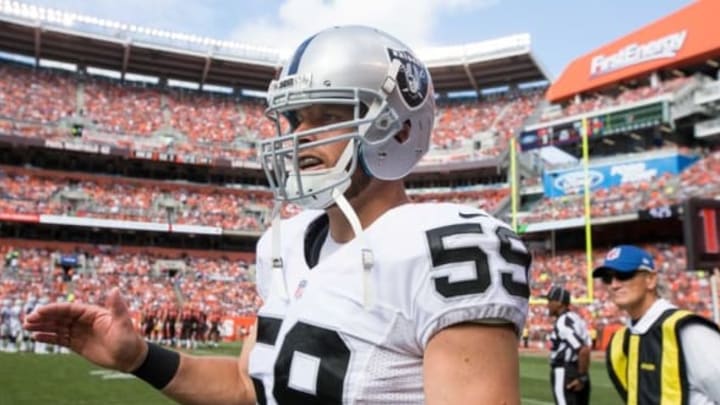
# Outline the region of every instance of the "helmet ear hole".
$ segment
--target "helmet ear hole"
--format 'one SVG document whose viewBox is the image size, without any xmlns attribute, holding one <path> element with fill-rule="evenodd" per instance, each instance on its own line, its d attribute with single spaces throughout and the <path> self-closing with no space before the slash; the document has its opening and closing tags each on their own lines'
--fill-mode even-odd
<svg viewBox="0 0 720 405">
<path fill-rule="evenodd" d="M 410 120 L 406 120 L 403 124 L 403 126 L 401 130 L 397 132 L 394 138 L 399 144 L 404 144 L 409 138 L 412 127 Z"/>
<path fill-rule="evenodd" d="M 294 111 L 286 111 L 281 114 L 285 118 L 289 125 L 292 130 L 296 129 L 299 125 L 296 112 Z"/>
</svg>

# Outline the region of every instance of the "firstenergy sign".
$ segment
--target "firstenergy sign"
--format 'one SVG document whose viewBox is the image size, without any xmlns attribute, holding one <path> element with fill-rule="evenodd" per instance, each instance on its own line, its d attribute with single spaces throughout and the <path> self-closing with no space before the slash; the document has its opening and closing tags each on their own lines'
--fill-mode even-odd
<svg viewBox="0 0 720 405">
<path fill-rule="evenodd" d="M 684 44 L 687 34 L 687 30 L 682 30 L 642 44 L 632 43 L 624 47 L 617 52 L 608 56 L 600 54 L 594 57 L 591 62 L 590 72 L 591 76 L 596 76 L 608 73 L 644 62 L 658 59 L 671 58 L 675 57 Z"/>
</svg>

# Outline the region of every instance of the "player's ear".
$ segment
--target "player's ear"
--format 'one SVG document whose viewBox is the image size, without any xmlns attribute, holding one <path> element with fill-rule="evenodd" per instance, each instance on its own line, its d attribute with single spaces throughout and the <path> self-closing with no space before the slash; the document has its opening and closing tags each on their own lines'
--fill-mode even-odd
<svg viewBox="0 0 720 405">
<path fill-rule="evenodd" d="M 658 283 L 658 278 L 657 273 L 652 272 L 648 272 L 645 278 L 646 280 L 646 286 L 648 290 L 652 291 L 656 291 Z"/>
</svg>

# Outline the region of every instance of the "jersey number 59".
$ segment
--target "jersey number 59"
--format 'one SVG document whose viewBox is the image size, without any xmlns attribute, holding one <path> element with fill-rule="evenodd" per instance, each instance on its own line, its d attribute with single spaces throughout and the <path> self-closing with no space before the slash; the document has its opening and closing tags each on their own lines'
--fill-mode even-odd
<svg viewBox="0 0 720 405">
<path fill-rule="evenodd" d="M 435 269 L 439 266 L 454 263 L 473 262 L 475 269 L 475 278 L 470 280 L 458 281 L 451 282 L 448 275 L 434 278 L 435 287 L 439 294 L 447 298 L 471 294 L 484 293 L 492 284 L 488 255 L 479 245 L 451 248 L 446 248 L 443 243 L 444 238 L 461 234 L 484 234 L 481 224 L 477 223 L 464 223 L 434 228 L 426 232 L 430 250 L 432 264 Z M 519 281 L 513 280 L 512 273 L 500 270 L 502 287 L 511 295 L 524 298 L 529 298 L 529 290 L 528 281 L 531 258 L 527 251 L 513 246 L 513 241 L 522 246 L 520 239 L 510 229 L 498 227 L 496 233 L 500 243 L 500 256 L 508 263 L 522 266 L 525 270 L 525 281 Z"/>
</svg>

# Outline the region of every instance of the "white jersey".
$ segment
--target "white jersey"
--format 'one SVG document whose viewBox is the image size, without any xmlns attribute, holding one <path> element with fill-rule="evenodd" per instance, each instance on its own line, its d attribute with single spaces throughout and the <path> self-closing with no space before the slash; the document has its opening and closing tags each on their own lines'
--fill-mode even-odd
<svg viewBox="0 0 720 405">
<path fill-rule="evenodd" d="M 33 300 L 33 301 L 27 300 L 29 301 L 26 301 L 23 307 L 23 312 L 25 317 L 26 316 L 32 313 L 36 307 L 37 306 L 37 302 Z"/>
<path fill-rule="evenodd" d="M 576 312 L 567 311 L 558 316 L 553 327 L 553 331 L 550 336 L 551 348 L 550 362 L 552 367 L 563 367 L 577 362 L 580 350 L 582 346 L 591 346 L 591 339 L 585 322 Z"/>
<path fill-rule="evenodd" d="M 4 337 L 5 335 L 9 335 L 10 325 L 10 317 L 11 307 L 8 305 L 3 305 L 0 309 L 0 338 Z"/>
<path fill-rule="evenodd" d="M 21 330 L 22 305 L 17 301 L 14 306 L 10 308 L 10 318 L 9 316 L 10 334 L 14 336 L 19 334 Z"/>
<path fill-rule="evenodd" d="M 249 367 L 259 404 L 380 404 L 423 403 L 423 353 L 431 337 L 443 328 L 462 322 L 508 322 L 522 331 L 527 314 L 529 255 L 524 245 L 505 224 L 474 208 L 453 204 L 407 204 L 388 211 L 364 231 L 365 239 L 373 253 L 374 263 L 367 289 L 371 297 L 369 309 L 365 307 L 361 244 L 357 238 L 341 246 L 310 269 L 305 256 L 306 233 L 309 226 L 322 215 L 322 211 L 307 211 L 282 223 L 282 255 L 290 300 L 281 299 L 272 283 L 272 231 L 266 232 L 257 245 L 257 288 L 265 303 L 258 312 L 258 338 L 250 357 Z"/>
</svg>

